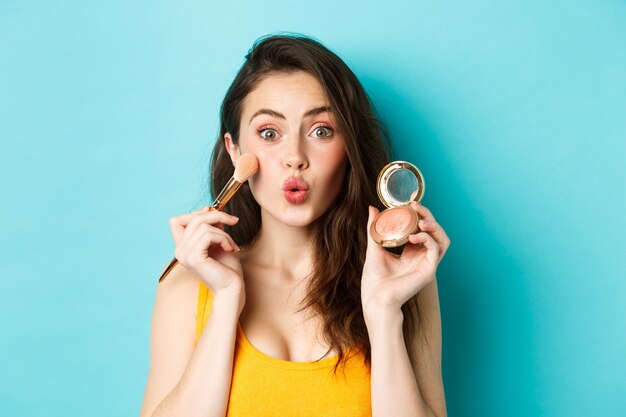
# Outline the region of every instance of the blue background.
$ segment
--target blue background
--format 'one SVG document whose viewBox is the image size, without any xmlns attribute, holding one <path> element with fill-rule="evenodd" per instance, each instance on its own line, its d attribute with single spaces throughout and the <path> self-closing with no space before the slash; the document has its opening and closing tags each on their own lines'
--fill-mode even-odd
<svg viewBox="0 0 626 417">
<path fill-rule="evenodd" d="M 423 170 L 428 187 L 423 201 L 450 235 L 453 244 L 438 271 L 443 327 L 443 371 L 449 416 L 626 416 L 626 286 L 624 166 L 626 119 L 626 7 L 622 1 L 397 1 L 237 2 L 164 1 L 134 2 L 111 0 L 106 2 L 1 0 L 0 5 L 0 231 L 1 235 L 0 344 L 0 416 L 138 416 L 148 369 L 150 321 L 158 274 L 174 253 L 167 218 L 192 210 L 208 200 L 203 193 L 210 153 L 218 131 L 218 109 L 225 92 L 255 39 L 270 32 L 293 31 L 315 36 L 343 58 L 362 81 L 395 138 L 396 157 L 414 162 Z"/>
</svg>

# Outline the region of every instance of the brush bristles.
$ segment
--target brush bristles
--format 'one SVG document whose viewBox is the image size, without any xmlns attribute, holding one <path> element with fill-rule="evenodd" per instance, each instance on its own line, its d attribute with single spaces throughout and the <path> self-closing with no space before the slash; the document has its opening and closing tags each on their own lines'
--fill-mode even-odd
<svg viewBox="0 0 626 417">
<path fill-rule="evenodd" d="M 242 183 L 246 181 L 253 175 L 257 172 L 258 168 L 258 160 L 253 154 L 249 153 L 244 153 L 239 159 L 233 175 L 233 177 L 237 182 Z"/>
</svg>

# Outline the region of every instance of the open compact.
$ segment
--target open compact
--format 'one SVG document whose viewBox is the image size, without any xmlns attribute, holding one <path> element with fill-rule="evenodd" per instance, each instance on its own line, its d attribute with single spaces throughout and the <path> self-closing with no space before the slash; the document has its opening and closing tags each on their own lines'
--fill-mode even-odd
<svg viewBox="0 0 626 417">
<path fill-rule="evenodd" d="M 385 166 L 381 171 L 377 181 L 377 192 L 382 203 L 388 208 L 380 212 L 371 224 L 369 232 L 373 240 L 384 247 L 397 247 L 405 244 L 411 234 L 415 234 L 419 229 L 418 224 L 419 218 L 416 212 L 409 204 L 413 201 L 418 202 L 422 199 L 425 189 L 425 185 L 422 173 L 415 165 L 405 161 L 394 161 Z"/>
</svg>

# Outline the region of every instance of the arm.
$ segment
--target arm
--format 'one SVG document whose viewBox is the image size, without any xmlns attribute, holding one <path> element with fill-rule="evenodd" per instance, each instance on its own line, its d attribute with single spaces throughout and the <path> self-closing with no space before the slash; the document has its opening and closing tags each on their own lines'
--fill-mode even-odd
<svg viewBox="0 0 626 417">
<path fill-rule="evenodd" d="M 189 270 L 179 264 L 170 273 L 169 279 L 158 285 L 153 315 L 151 342 L 150 369 L 140 417 L 193 416 L 216 416 L 223 417 L 226 413 L 231 382 L 237 319 L 241 311 L 242 300 L 239 294 L 215 294 L 211 314 L 200 339 L 194 350 L 196 304 L 199 281 Z"/>
<path fill-rule="evenodd" d="M 384 308 L 371 309 L 365 314 L 372 350 L 371 391 L 373 417 L 394 416 L 447 417 L 441 370 L 441 324 L 436 279 L 419 291 L 418 297 L 421 307 L 422 316 L 418 320 L 424 335 L 417 329 L 413 345 L 409 347 L 414 353 L 415 362 L 410 363 L 402 332 L 402 324 L 403 318 L 401 310 Z"/>
<path fill-rule="evenodd" d="M 429 210 L 413 201 L 410 206 L 420 215 L 419 232 L 410 236 L 400 256 L 386 252 L 369 237 L 361 284 L 361 293 L 364 316 L 370 339 L 372 357 L 371 380 L 372 417 L 395 416 L 447 417 L 441 372 L 441 328 L 440 311 L 436 280 L 436 268 L 450 245 L 450 239 Z M 403 315 L 401 306 L 413 296 L 417 297 L 421 315 L 418 319 L 418 325 L 412 346 L 405 345 L 402 329 Z M 370 205 L 369 211 L 368 230 L 378 210 Z M 407 348 L 413 353 L 414 363 L 410 361 Z"/>
</svg>

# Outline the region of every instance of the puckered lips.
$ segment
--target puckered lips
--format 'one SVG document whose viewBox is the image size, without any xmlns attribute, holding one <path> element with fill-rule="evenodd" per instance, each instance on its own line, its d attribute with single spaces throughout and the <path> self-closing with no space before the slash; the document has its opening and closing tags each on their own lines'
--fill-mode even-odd
<svg viewBox="0 0 626 417">
<path fill-rule="evenodd" d="M 308 194 L 309 188 L 307 183 L 303 179 L 295 177 L 289 177 L 283 184 L 282 188 L 284 195 L 285 199 L 290 203 L 294 204 L 298 204 L 304 202 Z"/>
</svg>

